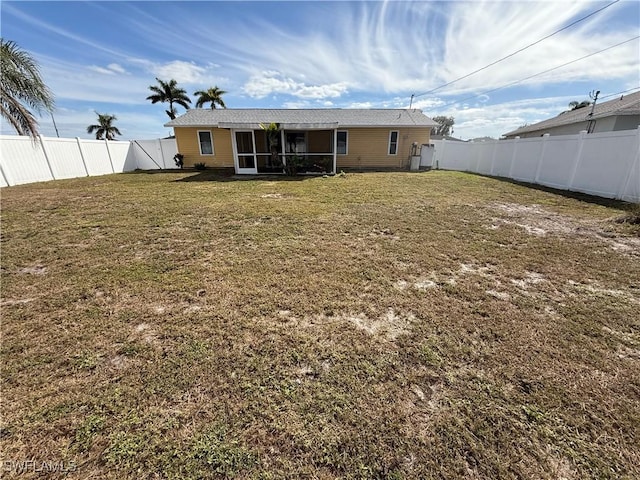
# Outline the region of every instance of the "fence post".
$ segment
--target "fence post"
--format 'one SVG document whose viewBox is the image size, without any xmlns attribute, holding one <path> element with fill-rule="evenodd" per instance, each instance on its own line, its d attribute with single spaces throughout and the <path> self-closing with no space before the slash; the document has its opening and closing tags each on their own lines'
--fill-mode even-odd
<svg viewBox="0 0 640 480">
<path fill-rule="evenodd" d="M 49 157 L 47 151 L 45 147 L 44 138 L 42 135 L 38 135 L 45 159 L 51 175 L 51 176 L 54 181 L 56 179 L 53 170 L 51 166 Z"/>
<path fill-rule="evenodd" d="M 472 152 L 477 154 L 476 155 L 475 164 L 475 169 L 471 171 L 475 172 L 473 173 L 478 173 L 479 171 L 480 151 L 480 149 L 476 148 L 475 148 L 472 146 Z M 475 144 L 473 141 L 469 143 L 472 145 L 476 145 Z"/>
<path fill-rule="evenodd" d="M 541 168 L 544 157 L 545 152 L 547 143 L 550 136 L 551 135 L 547 133 L 543 135 L 543 142 L 539 159 L 536 171 L 534 183 L 539 183 L 539 179 L 541 171 Z"/>
<path fill-rule="evenodd" d="M 492 161 L 491 159 L 490 175 L 493 176 L 494 174 L 494 166 L 497 150 L 497 148 L 498 140 L 495 140 L 493 144 Z"/>
<path fill-rule="evenodd" d="M 90 176 L 87 167 L 85 158 L 80 139 L 79 137 L 76 137 L 76 139 L 79 151 L 83 164 L 86 174 L 86 176 Z"/>
<path fill-rule="evenodd" d="M 112 173 L 115 173 L 115 171 L 112 160 L 111 153 L 109 148 L 109 144 L 107 139 L 105 138 L 104 140 L 106 148 L 108 155 L 109 161 L 112 169 Z"/>
<path fill-rule="evenodd" d="M 640 202 L 640 125 L 636 130 L 636 147 L 635 158 L 631 162 L 628 170 L 621 183 L 621 186 L 618 190 L 616 197 L 618 199 L 624 200 L 624 195 L 627 190 L 629 184 L 631 180 L 631 175 L 635 166 L 637 165 L 637 184 L 636 182 L 637 189 L 636 193 L 638 196 L 637 198 L 630 200 L 636 202 Z"/>
<path fill-rule="evenodd" d="M 4 180 L 7 185 L 7 186 L 11 186 L 10 182 L 9 182 L 7 177 L 1 164 L 0 165 L 0 173 L 1 173 Z"/>
<path fill-rule="evenodd" d="M 441 152 L 442 153 L 438 154 L 436 149 L 436 169 L 440 169 L 440 159 L 442 158 L 444 164 L 446 139 L 443 138 L 440 142 L 441 148 Z"/>
<path fill-rule="evenodd" d="M 510 165 L 508 176 L 508 178 L 513 178 L 513 169 L 516 159 L 518 145 L 520 138 L 521 137 L 517 136 L 513 139 L 513 150 Z"/>
<path fill-rule="evenodd" d="M 583 130 L 579 132 L 579 139 L 578 137 L 579 142 L 575 158 L 569 178 L 567 185 L 567 190 L 571 190 L 573 186 L 574 181 L 581 159 L 585 138 L 587 134 L 587 130 Z"/>
<path fill-rule="evenodd" d="M 162 147 L 162 141 L 161 139 L 157 139 L 159 147 L 160 155 L 161 153 L 163 169 L 167 169 L 166 165 L 164 151 Z"/>
</svg>

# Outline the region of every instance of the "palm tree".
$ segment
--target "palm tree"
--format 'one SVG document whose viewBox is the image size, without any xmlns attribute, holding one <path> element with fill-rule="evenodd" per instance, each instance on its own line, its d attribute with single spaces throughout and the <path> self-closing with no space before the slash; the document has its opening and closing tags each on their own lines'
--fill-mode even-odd
<svg viewBox="0 0 640 480">
<path fill-rule="evenodd" d="M 15 130 L 20 135 L 28 135 L 34 137 L 38 135 L 38 124 L 33 113 L 29 109 L 52 111 L 54 104 L 53 95 L 41 78 L 38 65 L 30 54 L 21 49 L 12 41 L 6 41 L 0 37 L 0 70 L 2 74 L 0 78 L 0 114 Z"/>
<path fill-rule="evenodd" d="M 96 113 L 98 116 L 98 124 L 91 125 L 87 127 L 87 133 L 92 134 L 95 130 L 96 139 L 101 141 L 104 137 L 107 140 L 115 140 L 115 135 L 122 135 L 118 128 L 111 124 L 118 118 L 114 115 Z"/>
<path fill-rule="evenodd" d="M 164 103 L 169 103 L 169 110 L 165 110 L 167 114 L 172 120 L 176 118 L 177 112 L 174 106 L 174 103 L 183 107 L 189 110 L 191 101 L 187 95 L 184 89 L 177 87 L 177 81 L 172 78 L 169 82 L 165 82 L 156 77 L 156 79 L 159 85 L 153 85 L 148 88 L 154 93 L 146 98 L 146 99 L 151 101 L 152 105 L 159 102 Z"/>
<path fill-rule="evenodd" d="M 194 92 L 194 95 L 198 95 L 199 97 L 196 103 L 196 108 L 201 108 L 206 103 L 211 103 L 211 109 L 216 109 L 216 104 L 224 108 L 226 108 L 225 104 L 221 97 L 228 92 L 220 89 L 216 86 L 205 90 L 203 90 Z"/>
</svg>

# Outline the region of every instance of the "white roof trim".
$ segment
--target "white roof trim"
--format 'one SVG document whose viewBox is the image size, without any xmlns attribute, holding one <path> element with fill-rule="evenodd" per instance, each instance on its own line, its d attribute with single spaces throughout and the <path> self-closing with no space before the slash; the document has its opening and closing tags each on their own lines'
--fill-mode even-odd
<svg viewBox="0 0 640 480">
<path fill-rule="evenodd" d="M 279 123 L 280 129 L 289 130 L 301 130 L 324 129 L 333 129 L 338 128 L 338 122 L 333 122 L 331 123 Z M 261 128 L 261 124 L 259 123 L 222 122 L 218 122 L 218 128 L 231 129 L 253 129 L 257 130 Z"/>
</svg>

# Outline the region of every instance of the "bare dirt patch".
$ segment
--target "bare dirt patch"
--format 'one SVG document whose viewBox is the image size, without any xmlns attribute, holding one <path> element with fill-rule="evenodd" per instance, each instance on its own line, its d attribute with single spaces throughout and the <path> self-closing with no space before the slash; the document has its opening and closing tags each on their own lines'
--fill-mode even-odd
<svg viewBox="0 0 640 480">
<path fill-rule="evenodd" d="M 23 267 L 18 270 L 19 275 L 20 274 L 33 275 L 45 275 L 47 272 L 47 267 L 43 265 L 35 265 L 33 266 Z"/>
<path fill-rule="evenodd" d="M 525 205 L 510 203 L 494 203 L 487 206 L 501 213 L 503 217 L 493 217 L 489 229 L 495 229 L 502 225 L 514 225 L 521 228 L 531 235 L 544 237 L 549 234 L 568 236 L 576 236 L 594 239 L 606 243 L 612 249 L 619 252 L 635 256 L 640 256 L 640 238 L 620 235 L 605 230 L 602 221 L 592 220 L 579 220 L 575 218 L 553 212 L 537 204 Z"/>
</svg>

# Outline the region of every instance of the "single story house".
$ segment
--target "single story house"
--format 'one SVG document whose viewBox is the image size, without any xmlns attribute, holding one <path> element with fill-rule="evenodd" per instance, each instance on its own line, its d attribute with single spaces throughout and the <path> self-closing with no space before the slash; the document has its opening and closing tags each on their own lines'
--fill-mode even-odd
<svg viewBox="0 0 640 480">
<path fill-rule="evenodd" d="M 521 127 L 505 134 L 504 137 L 510 139 L 518 136 L 522 138 L 533 137 L 538 137 L 548 133 L 553 136 L 577 134 L 581 131 L 586 131 L 590 133 L 594 133 L 636 129 L 640 123 L 640 92 L 637 92 L 621 96 L 609 101 L 597 103 L 591 115 L 592 105 L 573 110 L 563 112 L 555 117 L 534 124 Z"/>
<path fill-rule="evenodd" d="M 334 173 L 344 168 L 365 169 L 403 169 L 409 167 L 411 154 L 418 155 L 420 146 L 429 142 L 431 129 L 438 124 L 417 109 L 190 109 L 183 115 L 164 125 L 174 128 L 178 151 L 183 156 L 184 166 L 189 167 L 201 162 L 208 167 L 234 169 L 237 174 L 278 173 L 283 171 L 283 163 L 296 162 L 300 173 Z M 269 135 L 261 126 L 276 123 L 280 129 L 276 135 Z"/>
</svg>

